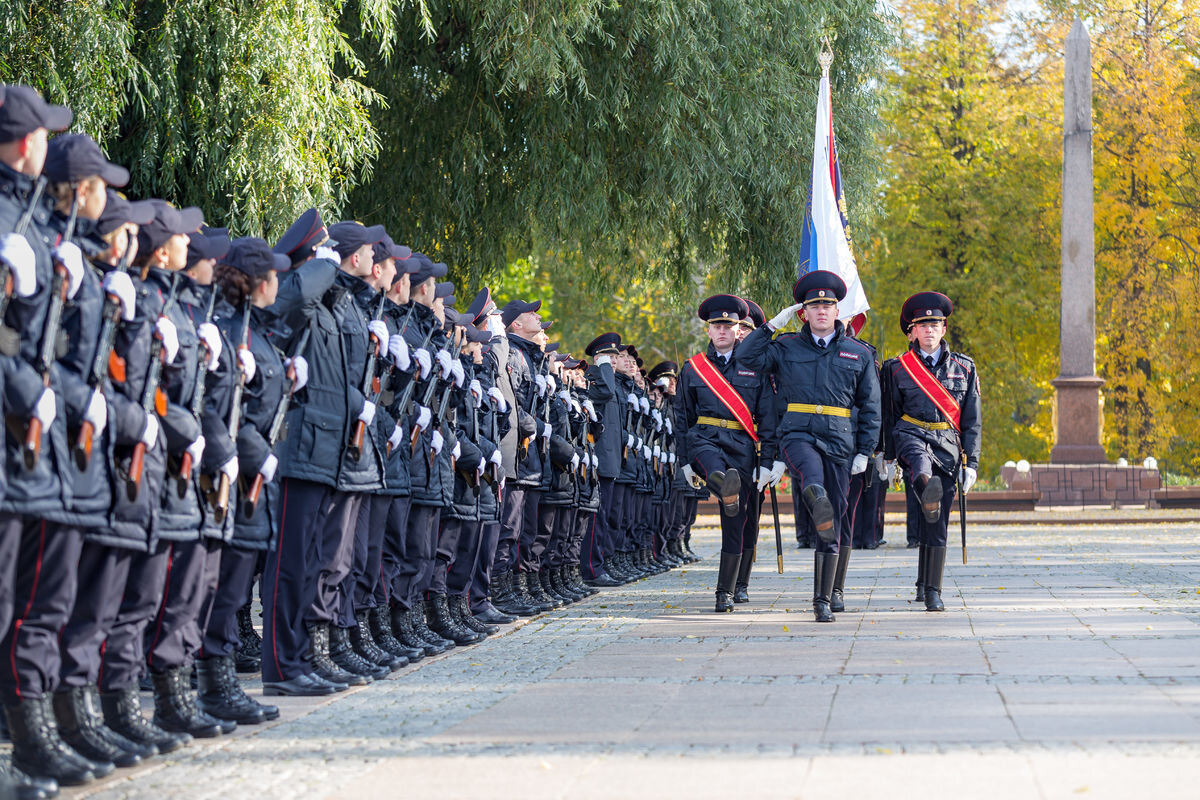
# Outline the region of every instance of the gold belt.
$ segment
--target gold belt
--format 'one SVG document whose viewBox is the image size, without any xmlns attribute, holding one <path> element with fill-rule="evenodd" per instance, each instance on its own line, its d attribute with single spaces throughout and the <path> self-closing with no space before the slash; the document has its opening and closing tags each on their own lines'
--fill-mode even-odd
<svg viewBox="0 0 1200 800">
<path fill-rule="evenodd" d="M 787 411 L 792 412 L 824 415 L 848 418 L 852 415 L 849 409 L 831 406 L 796 403 L 789 403 L 787 406 Z"/>
<path fill-rule="evenodd" d="M 741 423 L 735 420 L 731 420 L 706 416 L 697 416 L 697 424 L 736 430 L 743 431 L 744 429 Z"/>
<path fill-rule="evenodd" d="M 910 423 L 927 430 L 949 430 L 952 426 L 946 422 L 928 422 L 914 418 L 906 414 L 900 418 L 903 420 Z"/>
</svg>

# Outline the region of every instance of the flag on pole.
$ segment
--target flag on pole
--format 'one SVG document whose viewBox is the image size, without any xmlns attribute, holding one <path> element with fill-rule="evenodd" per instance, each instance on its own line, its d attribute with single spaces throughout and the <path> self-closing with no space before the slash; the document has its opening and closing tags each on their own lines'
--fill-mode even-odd
<svg viewBox="0 0 1200 800">
<path fill-rule="evenodd" d="M 826 270 L 838 274 L 847 285 L 847 296 L 839 305 L 839 317 L 844 321 L 866 314 L 869 306 L 857 269 L 852 250 L 839 160 L 834 132 L 828 67 L 832 62 L 832 51 L 826 50 L 820 56 L 822 69 L 817 106 L 812 169 L 809 195 L 805 212 L 798 277 L 814 270 Z M 856 330 L 860 328 L 865 316 L 857 321 Z"/>
</svg>

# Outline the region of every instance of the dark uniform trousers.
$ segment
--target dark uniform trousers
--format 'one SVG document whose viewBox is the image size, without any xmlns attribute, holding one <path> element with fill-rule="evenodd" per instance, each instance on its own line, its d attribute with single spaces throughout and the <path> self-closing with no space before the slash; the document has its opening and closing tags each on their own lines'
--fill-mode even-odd
<svg viewBox="0 0 1200 800">
<path fill-rule="evenodd" d="M 380 579 L 387 514 L 392 497 L 382 495 L 365 495 L 361 497 L 354 524 L 354 528 L 351 572 L 343 583 L 341 593 L 342 599 L 338 622 L 341 627 L 353 627 L 357 624 L 356 611 L 373 607 L 376 603 L 375 591 Z"/>
<path fill-rule="evenodd" d="M 19 538 L 19 547 L 15 560 L 15 581 L 12 585 L 12 621 L 5 631 L 0 647 L 4 662 L 0 672 L 0 696 L 5 704 L 12 704 L 23 698 L 36 698 L 52 692 L 58 687 L 60 669 L 59 634 L 68 619 L 75 602 L 78 564 L 84 538 L 78 529 L 22 515 L 4 515 L 0 522 L 4 529 L 2 539 Z"/>
<path fill-rule="evenodd" d="M 447 594 L 447 574 L 450 566 L 456 559 L 460 543 L 467 523 L 460 519 L 444 518 L 441 522 L 437 538 L 433 569 L 428 590 L 429 595 Z"/>
<path fill-rule="evenodd" d="M 751 558 L 755 553 L 758 540 L 763 501 L 763 493 L 757 489 L 757 485 L 752 485 L 750 492 L 750 503 L 747 509 L 747 521 L 744 531 L 742 543 L 743 558 Z"/>
<path fill-rule="evenodd" d="M 310 643 L 305 622 L 318 591 L 318 569 L 321 565 L 319 544 L 327 525 L 335 525 L 335 510 L 344 515 L 347 511 L 346 494 L 326 485 L 294 478 L 284 478 L 280 494 L 280 529 L 274 550 L 269 551 L 262 575 L 260 592 L 263 606 L 263 635 L 262 666 L 263 680 L 270 682 L 286 681 L 312 671 L 304 659 Z"/>
<path fill-rule="evenodd" d="M 583 577 L 590 579 L 597 577 L 603 570 L 603 565 L 606 559 L 611 557 L 614 551 L 614 544 L 611 532 L 615 504 L 619 503 L 616 487 L 615 478 L 601 478 L 599 482 L 600 500 L 599 510 L 592 515 L 583 541 L 580 564 Z"/>
<path fill-rule="evenodd" d="M 480 539 L 476 562 L 472 574 L 469 590 L 469 598 L 471 602 L 471 611 L 476 612 L 483 612 L 483 604 L 489 595 L 491 578 L 494 567 L 497 546 L 499 542 L 501 526 L 499 521 L 489 521 L 482 524 Z"/>
<path fill-rule="evenodd" d="M 566 540 L 570 531 L 560 525 L 562 506 L 541 505 L 538 511 L 538 530 L 537 539 L 546 541 L 539 559 L 538 569 L 556 566 L 561 562 L 561 555 L 565 550 Z"/>
<path fill-rule="evenodd" d="M 112 692 L 126 689 L 137 683 L 146 665 L 145 649 L 146 633 L 161 605 L 167 574 L 169 543 L 159 542 L 151 552 L 136 553 L 131 557 L 126 581 L 117 614 L 102 648 L 102 659 L 99 684 L 102 692 Z"/>
<path fill-rule="evenodd" d="M 808 485 L 818 484 L 824 487 L 833 509 L 833 517 L 837 535 L 831 542 L 825 542 L 817 536 L 815 542 L 818 552 L 837 553 L 839 540 L 848 533 L 843 531 L 847 513 L 849 485 L 849 470 L 847 466 L 839 465 L 824 456 L 812 443 L 794 439 L 784 439 L 780 452 L 797 484 L 793 493 L 800 496 Z"/>
<path fill-rule="evenodd" d="M 540 525 L 539 512 L 543 490 L 531 488 L 525 491 L 518 547 L 518 569 L 523 572 L 535 573 L 540 569 L 541 559 L 549 540 L 549 531 L 543 532 Z"/>
<path fill-rule="evenodd" d="M 866 490 L 865 477 L 872 469 L 869 465 L 867 472 L 849 476 L 846 515 L 843 519 L 839 532 L 839 548 L 852 548 L 854 531 L 857 524 L 858 516 L 862 509 L 863 498 Z"/>
<path fill-rule="evenodd" d="M 617 483 L 617 490 L 621 495 L 620 508 L 621 512 L 614 543 L 614 552 L 631 553 L 636 549 L 633 530 L 636 523 L 638 512 L 637 495 L 633 484 L 627 484 Z"/>
<path fill-rule="evenodd" d="M 565 558 L 565 565 L 574 567 L 580 565 L 582 558 L 583 546 L 585 537 L 592 528 L 597 515 L 594 511 L 581 509 L 571 509 L 571 522 L 572 534 L 568 546 Z"/>
<path fill-rule="evenodd" d="M 62 662 L 60 670 L 61 686 L 78 687 L 97 682 L 101 666 L 101 649 L 116 619 L 132 561 L 134 551 L 85 541 L 80 554 L 78 573 L 82 577 L 74 606 L 60 637 Z"/>
<path fill-rule="evenodd" d="M 239 645 L 237 612 L 245 603 L 245 599 L 250 591 L 257 568 L 260 551 L 243 549 L 230 545 L 222 547 L 216 589 L 201 610 L 201 618 L 207 618 L 202 644 L 201 657 L 232 657 Z"/>
<path fill-rule="evenodd" d="M 7 632 L 13 620 L 14 608 L 14 596 L 17 577 L 18 555 L 20 551 L 22 533 L 19 515 L 0 514 L 0 632 Z"/>
<path fill-rule="evenodd" d="M 367 495 L 335 491 L 331 501 L 331 508 L 317 536 L 314 564 L 319 565 L 316 595 L 306 614 L 306 621 L 311 624 L 339 624 L 340 613 L 346 598 L 344 586 L 352 570 L 357 515 Z"/>
<path fill-rule="evenodd" d="M 751 497 L 758 492 L 752 477 L 758 459 L 752 440 L 744 434 L 746 446 L 740 451 L 732 451 L 708 443 L 696 447 L 692 457 L 692 463 L 698 474 L 705 479 L 714 471 L 726 472 L 735 467 L 740 474 L 741 486 L 739 493 L 739 511 L 735 516 L 720 515 L 722 532 L 721 552 L 739 556 L 743 551 L 743 541 L 746 534 L 751 506 Z"/>
<path fill-rule="evenodd" d="M 897 460 L 904 469 L 906 475 L 935 474 L 940 475 L 943 492 L 939 520 L 933 523 L 926 522 L 920 510 L 921 506 L 914 482 L 906 481 L 907 506 L 910 520 L 915 519 L 918 544 L 935 547 L 947 547 L 949 513 L 955 494 L 955 481 L 930 454 L 928 445 L 916 437 L 904 435 L 900 430 L 894 434 Z"/>
<path fill-rule="evenodd" d="M 171 668 L 189 666 L 202 644 L 203 631 L 207 626 L 207 618 L 201 618 L 201 609 L 206 599 L 216 590 L 222 545 L 218 540 L 203 538 L 195 541 L 163 543 L 167 546 L 166 578 L 159 607 L 146 633 L 146 661 L 152 672 L 162 672 Z"/>
<path fill-rule="evenodd" d="M 407 608 L 406 601 L 397 595 L 397 583 L 401 574 L 406 556 L 406 543 L 408 519 L 411 506 L 411 496 L 395 496 L 389 498 L 385 527 L 383 548 L 381 556 L 381 567 L 382 579 L 376 591 L 376 602 L 379 607 L 386 607 L 392 601 L 400 602 L 403 607 Z"/>
<path fill-rule="evenodd" d="M 415 608 L 414 604 L 421 602 L 424 591 L 429 587 L 432 578 L 441 512 L 441 507 L 414 503 L 410 507 L 406 538 L 406 557 L 397 580 L 394 596 L 405 608 Z"/>
<path fill-rule="evenodd" d="M 444 568 L 441 589 L 438 588 L 436 571 L 435 576 L 434 592 L 442 591 L 452 596 L 464 595 L 471 589 L 475 570 L 480 562 L 480 551 L 483 541 L 484 523 L 477 521 L 459 521 L 461 528 L 455 552 L 451 560 Z"/>
<path fill-rule="evenodd" d="M 883 512 L 887 486 L 886 480 L 874 476 L 869 486 L 865 487 L 860 501 L 859 510 L 855 517 L 853 535 L 853 548 L 874 548 L 881 539 L 883 528 Z"/>
<path fill-rule="evenodd" d="M 500 573 L 512 571 L 517 568 L 517 554 L 521 532 L 526 490 L 524 487 L 510 486 L 504 494 L 501 506 L 500 530 L 493 567 L 493 571 Z"/>
</svg>

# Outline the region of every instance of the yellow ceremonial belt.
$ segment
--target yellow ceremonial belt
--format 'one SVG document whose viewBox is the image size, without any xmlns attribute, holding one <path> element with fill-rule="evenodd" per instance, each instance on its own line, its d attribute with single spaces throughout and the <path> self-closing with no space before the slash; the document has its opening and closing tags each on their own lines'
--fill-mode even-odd
<svg viewBox="0 0 1200 800">
<path fill-rule="evenodd" d="M 745 428 L 738 421 L 706 416 L 697 416 L 697 424 L 742 431 Z"/>
<path fill-rule="evenodd" d="M 849 409 L 831 406 L 796 403 L 789 403 L 787 406 L 787 411 L 791 412 L 824 415 L 848 418 L 852 415 Z"/>
<path fill-rule="evenodd" d="M 944 430 L 949 430 L 953 427 L 948 422 L 928 422 L 914 418 L 906 414 L 901 416 L 901 419 L 924 429 L 937 431 Z"/>
</svg>

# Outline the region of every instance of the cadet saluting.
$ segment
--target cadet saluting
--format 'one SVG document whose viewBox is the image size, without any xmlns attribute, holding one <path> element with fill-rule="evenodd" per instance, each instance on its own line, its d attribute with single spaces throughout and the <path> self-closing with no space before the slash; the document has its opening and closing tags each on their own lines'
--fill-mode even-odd
<svg viewBox="0 0 1200 800">
<path fill-rule="evenodd" d="M 864 472 L 877 443 L 880 429 L 879 385 L 871 350 L 845 333 L 844 324 L 837 320 L 838 302 L 847 294 L 843 280 L 830 271 L 812 271 L 797 281 L 792 292 L 797 303 L 748 335 L 737 350 L 745 367 L 778 375 L 780 418 L 777 434 L 780 440 L 780 453 L 797 482 L 819 538 L 814 563 L 814 611 L 817 622 L 833 622 L 830 601 L 835 578 L 839 540 L 840 528 L 845 522 L 849 475 Z M 806 323 L 799 333 L 786 334 L 772 341 L 772 333 L 802 308 Z M 851 408 L 857 409 L 857 424 L 852 431 Z"/>
<path fill-rule="evenodd" d="M 697 315 L 706 322 L 710 343 L 706 353 L 694 355 L 681 370 L 677 394 L 685 435 L 676 442 L 685 478 L 695 485 L 698 472 L 721 503 L 722 543 L 716 595 L 716 612 L 733 611 L 732 595 L 744 549 L 743 537 L 755 535 L 747 523 L 754 482 L 775 458 L 774 419 L 771 388 L 762 375 L 744 359 L 740 346 L 735 353 L 737 323 L 749 314 L 745 301 L 733 295 L 716 295 L 703 301 Z"/>
<path fill-rule="evenodd" d="M 882 368 L 885 459 L 897 459 L 907 474 L 910 499 L 918 500 L 922 514 L 918 517 L 919 555 L 917 586 L 918 600 L 924 599 L 927 611 L 944 611 L 941 590 L 946 553 L 948 512 L 955 493 L 955 475 L 961 464 L 961 490 L 968 493 L 976 479 L 980 448 L 981 414 L 977 372 L 973 360 L 945 347 L 946 319 L 954 310 L 949 298 L 937 292 L 921 292 L 910 297 L 901 309 L 900 324 L 905 334 L 911 333 L 910 349 L 900 357 L 889 359 Z"/>
</svg>

